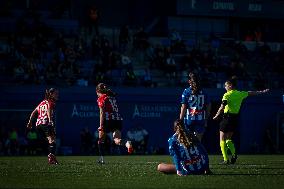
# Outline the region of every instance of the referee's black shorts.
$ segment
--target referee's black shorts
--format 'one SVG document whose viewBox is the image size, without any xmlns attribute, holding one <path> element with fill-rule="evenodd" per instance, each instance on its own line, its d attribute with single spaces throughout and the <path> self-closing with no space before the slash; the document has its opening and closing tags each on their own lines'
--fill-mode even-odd
<svg viewBox="0 0 284 189">
<path fill-rule="evenodd" d="M 239 114 L 224 113 L 223 118 L 220 123 L 220 128 L 219 130 L 225 133 L 230 132 L 235 132 L 238 126 L 239 122 Z"/>
</svg>

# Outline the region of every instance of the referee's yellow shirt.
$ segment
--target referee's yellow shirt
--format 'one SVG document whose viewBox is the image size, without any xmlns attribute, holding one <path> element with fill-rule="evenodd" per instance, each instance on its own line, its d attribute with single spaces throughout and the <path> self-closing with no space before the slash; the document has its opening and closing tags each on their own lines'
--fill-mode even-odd
<svg viewBox="0 0 284 189">
<path fill-rule="evenodd" d="M 248 92 L 246 91 L 231 90 L 231 91 L 226 92 L 223 96 L 222 101 L 226 101 L 228 103 L 225 106 L 224 113 L 227 113 L 238 114 L 243 100 L 248 96 Z"/>
</svg>

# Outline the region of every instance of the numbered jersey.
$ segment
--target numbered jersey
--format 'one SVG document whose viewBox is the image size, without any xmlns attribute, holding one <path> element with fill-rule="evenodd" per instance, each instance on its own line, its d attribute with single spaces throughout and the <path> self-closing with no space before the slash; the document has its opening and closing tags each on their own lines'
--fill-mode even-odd
<svg viewBox="0 0 284 189">
<path fill-rule="evenodd" d="M 205 96 L 201 90 L 199 92 L 197 95 L 193 95 L 192 92 L 191 88 L 186 88 L 188 89 L 185 89 L 182 95 L 182 98 L 181 103 L 186 105 L 187 107 L 185 118 L 184 118 L 187 122 L 189 124 L 194 120 L 200 121 L 204 121 L 205 119 Z"/>
<path fill-rule="evenodd" d="M 203 174 L 205 170 L 209 169 L 209 160 L 208 155 L 204 147 L 201 143 L 197 142 L 198 143 L 193 144 L 188 148 L 178 142 L 177 138 L 177 134 L 175 134 L 168 140 L 169 146 L 169 150 L 170 154 L 173 158 L 174 164 L 177 170 L 183 174 L 183 175 L 198 174 Z"/>
<path fill-rule="evenodd" d="M 105 113 L 105 120 L 122 120 L 122 118 L 120 114 L 119 113 L 117 102 L 115 97 L 111 97 L 106 95 L 107 94 L 104 94 L 100 96 L 97 101 L 99 108 L 102 108 Z"/>
<path fill-rule="evenodd" d="M 38 116 L 36 123 L 36 126 L 40 125 L 44 125 L 49 123 L 48 118 L 48 111 L 50 108 L 51 118 L 52 120 L 53 118 L 53 110 L 55 105 L 54 102 L 49 101 L 47 100 L 43 100 L 38 106 L 37 108 Z"/>
</svg>

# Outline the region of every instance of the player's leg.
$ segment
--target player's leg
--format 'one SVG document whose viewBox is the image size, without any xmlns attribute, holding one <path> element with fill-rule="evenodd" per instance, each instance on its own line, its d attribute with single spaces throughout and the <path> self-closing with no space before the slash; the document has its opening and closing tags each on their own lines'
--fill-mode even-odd
<svg viewBox="0 0 284 189">
<path fill-rule="evenodd" d="M 231 159 L 231 163 L 234 164 L 236 162 L 237 158 L 235 147 L 233 140 L 231 139 L 233 134 L 233 132 L 228 132 L 226 135 L 226 142 L 225 140 L 228 149 L 229 149 L 232 155 Z"/>
<path fill-rule="evenodd" d="M 157 170 L 166 174 L 176 174 L 176 169 L 174 165 L 175 164 L 170 164 L 160 163 L 157 168 Z"/>
<path fill-rule="evenodd" d="M 220 147 L 222 154 L 223 158 L 223 162 L 220 164 L 229 164 L 227 150 L 227 146 L 225 140 L 225 133 L 222 131 L 220 131 Z"/>
<path fill-rule="evenodd" d="M 49 153 L 48 158 L 50 164 L 58 164 L 58 162 L 55 156 L 56 150 L 56 137 L 55 128 L 52 126 L 48 126 L 48 133 L 47 137 L 48 143 L 48 149 Z"/>
<path fill-rule="evenodd" d="M 105 139 L 106 135 L 105 137 L 105 132 L 101 130 L 99 132 L 98 144 L 98 148 L 100 159 L 99 157 L 98 163 L 104 164 L 104 147 Z"/>
</svg>

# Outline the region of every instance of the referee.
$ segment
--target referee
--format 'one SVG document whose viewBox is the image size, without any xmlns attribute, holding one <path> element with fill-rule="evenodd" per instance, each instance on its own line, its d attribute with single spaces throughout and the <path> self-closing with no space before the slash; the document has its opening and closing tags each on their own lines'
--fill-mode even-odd
<svg viewBox="0 0 284 189">
<path fill-rule="evenodd" d="M 213 118 L 215 120 L 222 115 L 223 115 L 222 119 L 220 123 L 220 146 L 223 157 L 223 161 L 219 164 L 233 164 L 236 162 L 237 158 L 236 150 L 235 149 L 234 142 L 232 141 L 232 137 L 238 125 L 240 108 L 243 101 L 246 97 L 256 95 L 267 93 L 270 89 L 266 89 L 261 91 L 239 91 L 236 89 L 237 83 L 237 78 L 233 76 L 233 77 L 225 82 L 225 88 L 227 92 L 223 95 L 222 102 L 216 114 Z M 231 153 L 231 159 L 229 162 L 228 158 L 227 149 L 229 149 Z"/>
</svg>

